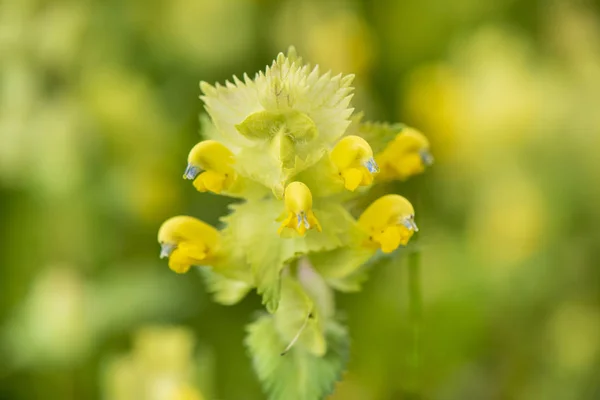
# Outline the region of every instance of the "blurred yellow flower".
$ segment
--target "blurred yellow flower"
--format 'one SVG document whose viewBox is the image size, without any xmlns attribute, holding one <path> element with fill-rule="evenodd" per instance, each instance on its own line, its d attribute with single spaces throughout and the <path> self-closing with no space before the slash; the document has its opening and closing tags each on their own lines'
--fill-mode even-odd
<svg viewBox="0 0 600 400">
<path fill-rule="evenodd" d="M 433 163 L 433 157 L 430 152 L 428 139 L 418 131 L 412 128 L 404 128 L 386 147 L 383 151 L 376 156 L 376 160 L 382 170 L 377 179 L 386 180 L 394 180 L 392 179 L 405 180 L 414 175 L 423 173 L 426 167 Z"/>
<path fill-rule="evenodd" d="M 548 217 L 548 206 L 540 189 L 533 179 L 515 168 L 506 168 L 495 176 L 490 176 L 491 181 L 480 184 L 478 200 L 474 205 L 469 218 L 468 231 L 468 239 L 473 252 L 484 260 L 486 266 L 497 267 L 497 277 L 505 277 L 510 275 L 511 268 L 533 256 L 541 247 L 546 236 L 546 229 Z"/>
<path fill-rule="evenodd" d="M 360 76 L 368 73 L 372 66 L 376 50 L 376 46 L 371 29 L 363 17 L 345 4 L 340 2 L 308 2 L 286 1 L 281 7 L 276 19 L 276 34 L 273 39 L 279 48 L 294 43 L 306 53 L 307 57 L 320 64 L 325 68 L 335 71 L 352 71 Z"/>
<path fill-rule="evenodd" d="M 109 364 L 105 372 L 104 397 L 108 400 L 205 400 L 196 386 L 195 377 L 197 369 L 194 358 L 194 341 L 192 332 L 185 328 L 151 326 L 143 328 L 136 333 L 133 351 L 129 354 L 121 356 Z"/>
<path fill-rule="evenodd" d="M 380 171 L 374 159 L 372 150 L 368 143 L 362 138 L 358 136 L 351 135 L 343 138 L 339 141 L 330 153 L 331 160 L 338 170 L 340 175 L 344 181 L 345 188 L 353 192 L 357 187 L 370 185 L 373 181 L 373 174 Z"/>
<path fill-rule="evenodd" d="M 410 202 L 402 196 L 391 194 L 382 197 L 373 202 L 361 215 L 358 221 L 359 226 L 370 236 L 366 242 L 366 244 L 371 247 L 381 248 L 384 253 L 389 253 L 393 251 L 401 245 L 406 245 L 411 237 L 418 229 L 414 219 L 415 214 L 414 209 Z"/>
</svg>

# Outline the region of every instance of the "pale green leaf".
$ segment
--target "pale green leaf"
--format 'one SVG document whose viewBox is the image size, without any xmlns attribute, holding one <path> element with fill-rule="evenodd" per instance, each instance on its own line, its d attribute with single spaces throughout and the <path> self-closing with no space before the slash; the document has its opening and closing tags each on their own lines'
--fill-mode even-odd
<svg viewBox="0 0 600 400">
<path fill-rule="evenodd" d="M 344 181 L 335 165 L 333 163 L 330 158 L 329 153 L 326 153 L 320 160 L 305 170 L 301 172 L 293 179 L 304 182 L 311 190 L 314 197 L 328 197 L 340 193 L 348 192 L 344 185 Z"/>
<path fill-rule="evenodd" d="M 219 304 L 228 305 L 232 305 L 237 303 L 242 300 L 251 289 L 253 287 L 245 281 L 230 279 L 213 271 L 212 267 L 201 267 L 199 270 L 206 283 L 207 291 L 212 294 L 213 300 Z"/>
<path fill-rule="evenodd" d="M 269 312 L 274 312 L 277 308 L 280 296 L 280 273 L 284 266 L 286 260 L 294 255 L 292 242 L 280 238 L 277 234 L 279 224 L 276 220 L 283 210 L 283 203 L 270 200 L 249 202 L 232 206 L 233 213 L 222 219 L 227 225 L 223 233 L 224 240 L 243 254 L 250 268 L 256 284 L 258 294 L 263 297 L 263 302 Z"/>
<path fill-rule="evenodd" d="M 233 83 L 212 86 L 203 81 L 200 86 L 203 93 L 201 97 L 216 129 L 208 132 L 210 137 L 225 144 L 236 156 L 236 169 L 241 175 L 255 179 L 279 194 L 283 182 L 317 162 L 346 130 L 353 110 L 350 106 L 353 76 L 321 74 L 318 67 L 311 69 L 300 60 L 292 50 L 290 59 L 281 54 L 265 72 L 259 72 L 254 80 L 245 75 L 243 81 L 233 76 Z M 257 144 L 257 138 L 268 139 L 266 143 Z M 294 150 L 294 156 L 290 155 L 291 146 Z"/>
<path fill-rule="evenodd" d="M 355 276 L 363 265 L 375 254 L 375 250 L 362 247 L 358 245 L 340 248 L 329 251 L 311 254 L 309 256 L 310 261 L 316 271 L 328 282 L 337 282 L 336 288 L 342 287 L 351 283 L 352 281 L 361 280 L 360 275 Z"/>
<path fill-rule="evenodd" d="M 324 278 L 327 283 L 334 289 L 343 292 L 349 293 L 358 292 L 362 290 L 362 286 L 368 279 L 368 274 L 369 270 L 368 265 L 363 265 L 354 272 L 346 276 L 338 278 L 332 277 Z"/>
<path fill-rule="evenodd" d="M 291 137 L 294 141 L 311 141 L 319 134 L 313 121 L 305 114 L 299 111 L 291 110 L 277 112 L 264 110 L 252 114 L 239 124 L 236 125 L 236 129 L 247 138 L 255 140 L 269 140 L 278 135 Z"/>
<path fill-rule="evenodd" d="M 300 259 L 297 265 L 297 278 L 306 292 L 310 297 L 312 299 L 315 306 L 319 311 L 319 316 L 325 320 L 327 320 L 334 317 L 335 311 L 335 297 L 333 291 L 328 285 L 321 275 L 316 272 L 310 263 L 307 257 Z"/>
<path fill-rule="evenodd" d="M 324 355 L 326 351 L 326 346 L 320 312 L 312 300 L 304 290 L 301 284 L 289 276 L 282 278 L 282 294 L 279 307 L 274 317 L 275 325 L 283 340 L 286 342 L 302 348 L 315 355 L 320 356 Z"/>
<path fill-rule="evenodd" d="M 316 356 L 301 347 L 294 347 L 282 357 L 281 353 L 287 344 L 278 333 L 273 316 L 263 316 L 249 326 L 245 343 L 252 357 L 254 368 L 260 380 L 269 400 L 321 400 L 333 392 L 336 382 L 340 379 L 347 362 L 349 351 L 349 337 L 345 328 L 332 321 L 327 324 L 325 330 L 325 336 L 327 344 L 327 351 L 323 357 Z"/>
<path fill-rule="evenodd" d="M 239 133 L 251 140 L 271 140 L 276 134 L 282 130 L 285 121 L 283 115 L 280 113 L 264 110 L 249 115 L 240 123 L 235 126 Z"/>
</svg>

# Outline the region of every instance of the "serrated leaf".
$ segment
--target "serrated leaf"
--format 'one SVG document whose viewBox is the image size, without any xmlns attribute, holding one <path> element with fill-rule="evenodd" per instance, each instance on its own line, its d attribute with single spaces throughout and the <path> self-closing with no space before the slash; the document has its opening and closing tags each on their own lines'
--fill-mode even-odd
<svg viewBox="0 0 600 400">
<path fill-rule="evenodd" d="M 315 305 L 313 301 L 304 290 L 302 285 L 289 276 L 285 276 L 282 281 L 282 294 L 279 307 L 274 317 L 275 325 L 283 340 L 290 343 L 295 341 L 294 345 L 302 348 L 315 355 L 320 356 L 324 355 L 326 351 L 326 344 L 323 332 L 323 327 L 320 312 Z"/>
<path fill-rule="evenodd" d="M 280 161 L 270 155 L 271 150 L 269 141 L 262 143 L 257 143 L 251 147 L 248 146 L 241 149 L 235 156 L 235 161 L 234 168 L 239 175 L 248 179 L 255 181 L 268 188 L 279 197 L 282 195 L 286 177 L 282 168 Z"/>
<path fill-rule="evenodd" d="M 333 291 L 328 285 L 321 275 L 316 272 L 307 258 L 302 258 L 297 265 L 297 278 L 304 290 L 310 297 L 314 303 L 315 307 L 319 310 L 319 316 L 325 320 L 333 318 L 335 311 L 335 297 Z"/>
<path fill-rule="evenodd" d="M 233 212 L 222 220 L 228 225 L 223 232 L 223 238 L 230 246 L 234 247 L 243 254 L 250 268 L 256 284 L 258 294 L 263 297 L 263 302 L 269 312 L 274 312 L 277 308 L 280 296 L 280 273 L 283 268 L 285 261 L 293 256 L 293 247 L 289 241 L 282 240 L 277 234 L 278 224 L 275 219 L 283 211 L 283 206 L 279 201 L 269 200 L 249 202 L 231 206 Z"/>
<path fill-rule="evenodd" d="M 353 121 L 353 125 L 348 130 L 348 134 L 352 134 L 357 135 L 363 138 L 368 142 L 372 149 L 374 154 L 377 154 L 383 151 L 386 147 L 406 126 L 400 123 L 393 124 L 374 122 L 367 122 L 361 123 Z"/>
<path fill-rule="evenodd" d="M 327 281 L 333 280 L 348 279 L 347 283 L 352 281 L 351 277 L 358 272 L 361 267 L 375 254 L 375 250 L 358 246 L 351 246 L 336 249 L 329 251 L 311 254 L 309 256 L 310 261 L 316 271 Z M 358 276 L 353 278 L 361 279 Z M 341 283 L 336 286 L 343 286 Z"/>
<path fill-rule="evenodd" d="M 368 279 L 368 271 L 369 269 L 367 265 L 363 265 L 354 272 L 346 276 L 339 278 L 330 277 L 328 278 L 324 278 L 328 285 L 334 289 L 342 292 L 351 293 L 358 292 L 362 290 L 362 286 Z"/>
<path fill-rule="evenodd" d="M 203 113 L 199 115 L 199 119 L 200 133 L 203 138 L 209 140 L 214 140 L 218 141 L 221 139 L 221 135 L 217 129 L 208 115 Z"/>
<path fill-rule="evenodd" d="M 343 193 L 347 191 L 344 186 L 344 179 L 339 175 L 339 171 L 332 162 L 328 152 L 321 159 L 310 167 L 298 174 L 294 179 L 301 181 L 311 188 L 311 191 L 314 197 L 328 197 L 339 193 Z"/>
<path fill-rule="evenodd" d="M 201 267 L 199 270 L 206 284 L 207 291 L 212 294 L 213 300 L 219 304 L 228 305 L 232 305 L 237 303 L 242 300 L 251 289 L 253 287 L 246 282 L 238 280 L 230 279 L 213 271 L 211 267 Z"/>
<path fill-rule="evenodd" d="M 317 400 L 322 399 L 333 392 L 336 382 L 340 379 L 347 362 L 349 351 L 349 337 L 346 329 L 340 325 L 332 321 L 326 325 L 325 334 L 327 345 L 327 351 L 324 356 L 320 357 L 314 355 L 300 347 L 293 348 L 283 356 L 279 355 L 286 345 L 277 330 L 272 316 L 264 316 L 248 326 L 248 333 L 245 343 L 252 357 L 253 365 L 269 400 Z"/>
<path fill-rule="evenodd" d="M 235 153 L 237 162 L 236 170 L 242 175 L 255 179 L 278 193 L 285 180 L 316 163 L 338 138 L 342 136 L 350 123 L 349 119 L 353 111 L 350 106 L 353 76 L 321 74 L 318 67 L 311 69 L 292 53 L 290 59 L 280 53 L 271 66 L 267 67 L 265 72 L 259 72 L 254 80 L 245 75 L 243 81 L 233 76 L 233 83 L 212 86 L 202 81 L 200 87 L 203 93 L 201 99 L 217 130 L 209 132 L 210 137 L 223 143 Z M 281 115 L 286 122 L 278 140 L 273 139 L 257 146 L 257 139 L 269 139 L 279 125 Z M 291 139 L 295 152 L 293 156 L 289 152 L 291 142 L 286 139 Z"/>
</svg>

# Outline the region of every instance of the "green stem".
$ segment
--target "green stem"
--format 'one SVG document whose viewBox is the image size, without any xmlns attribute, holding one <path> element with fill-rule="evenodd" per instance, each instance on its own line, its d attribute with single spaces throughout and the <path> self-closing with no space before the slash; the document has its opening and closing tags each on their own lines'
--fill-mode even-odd
<svg viewBox="0 0 600 400">
<path fill-rule="evenodd" d="M 422 399 L 421 382 L 421 332 L 422 310 L 421 270 L 421 254 L 417 244 L 413 252 L 408 255 L 409 312 L 410 324 L 411 346 L 409 354 L 409 368 L 411 379 L 411 399 Z"/>
</svg>

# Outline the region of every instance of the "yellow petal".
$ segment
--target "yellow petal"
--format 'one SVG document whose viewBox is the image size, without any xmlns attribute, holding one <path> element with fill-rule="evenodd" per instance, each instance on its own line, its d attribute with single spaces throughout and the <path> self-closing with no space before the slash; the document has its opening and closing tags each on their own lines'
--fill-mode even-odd
<svg viewBox="0 0 600 400">
<path fill-rule="evenodd" d="M 321 226 L 313 211 L 309 211 L 307 215 L 307 218 L 310 226 L 312 227 L 314 226 L 317 230 L 319 232 L 323 231 L 322 230 Z"/>
<path fill-rule="evenodd" d="M 362 173 L 362 180 L 360 184 L 360 186 L 367 186 L 371 185 L 374 179 L 374 176 L 368 171 L 366 167 L 362 167 L 361 169 Z"/>
<path fill-rule="evenodd" d="M 360 169 L 356 168 L 350 168 L 342 171 L 342 176 L 344 180 L 345 187 L 347 190 L 354 191 L 361 183 L 363 179 L 363 173 Z"/>
<path fill-rule="evenodd" d="M 193 185 L 196 189 L 197 191 L 202 192 L 207 192 L 208 190 L 204 182 L 204 179 L 203 179 L 200 174 L 193 182 Z"/>
<path fill-rule="evenodd" d="M 310 190 L 304 183 L 295 181 L 297 182 L 292 182 L 286 186 L 284 194 L 284 200 L 287 210 L 295 214 L 299 214 L 301 212 L 309 211 L 312 207 L 312 195 Z"/>
<path fill-rule="evenodd" d="M 169 268 L 178 274 L 182 274 L 188 272 L 191 267 L 191 260 L 182 252 L 176 249 L 169 258 Z"/>
<path fill-rule="evenodd" d="M 413 230 L 410 230 L 403 226 L 398 226 L 399 232 L 401 237 L 400 244 L 400 245 L 405 246 L 406 246 L 411 237 L 413 236 L 414 232 Z"/>
<path fill-rule="evenodd" d="M 381 197 L 372 203 L 361 215 L 358 222 L 366 231 L 373 232 L 380 232 L 388 226 L 398 224 L 405 216 L 414 215 L 414 209 L 411 203 L 405 198 L 399 195 L 394 194 L 390 194 Z"/>
<path fill-rule="evenodd" d="M 381 173 L 378 177 L 379 180 L 388 180 L 397 179 L 404 180 L 414 175 L 424 172 L 426 166 L 431 164 L 432 158 L 429 152 L 429 142 L 426 137 L 419 132 L 411 128 L 406 128 L 391 141 L 383 151 L 377 155 L 376 160 L 381 169 Z"/>
<path fill-rule="evenodd" d="M 381 250 L 385 253 L 390 253 L 396 249 L 397 249 L 401 242 L 401 236 L 398 227 L 394 226 L 390 226 L 384 230 L 385 231 L 375 238 L 380 242 L 381 246 Z"/>
<path fill-rule="evenodd" d="M 201 393 L 194 388 L 186 385 L 176 390 L 173 396 L 172 400 L 203 400 L 204 398 Z"/>
<path fill-rule="evenodd" d="M 369 240 L 364 244 L 369 247 L 381 247 L 382 251 L 386 253 L 392 252 L 400 245 L 406 245 L 416 229 L 413 219 L 414 217 L 414 209 L 407 199 L 399 195 L 391 194 L 383 196 L 372 203 L 360 216 L 358 223 L 362 230 L 369 235 Z"/>
<path fill-rule="evenodd" d="M 159 230 L 158 237 L 158 241 L 162 246 L 167 245 L 174 248 L 170 255 L 170 264 L 174 270 L 187 270 L 186 265 L 197 263 L 201 261 L 205 264 L 211 261 L 213 256 L 217 253 L 221 240 L 220 233 L 213 227 L 195 218 L 188 216 L 177 216 L 169 219 L 162 224 Z"/>
<path fill-rule="evenodd" d="M 285 228 L 290 228 L 294 229 L 296 227 L 292 224 L 295 220 L 295 216 L 292 212 L 288 212 L 287 217 L 284 218 L 283 221 L 278 230 L 278 234 L 281 235 L 284 231 Z"/>
<path fill-rule="evenodd" d="M 201 180 L 203 187 L 212 192 L 218 194 L 222 192 L 225 183 L 226 177 L 224 174 L 210 170 L 202 173 L 197 179 Z"/>
<path fill-rule="evenodd" d="M 234 161 L 233 154 L 229 149 L 219 142 L 212 140 L 206 140 L 199 143 L 192 148 L 188 156 L 188 164 L 195 165 L 205 170 L 210 170 L 222 173 L 224 174 L 232 171 L 232 165 Z"/>
<path fill-rule="evenodd" d="M 205 246 L 200 243 L 196 242 L 197 243 L 189 242 L 182 242 L 178 245 L 177 249 L 180 253 L 184 254 L 189 258 L 199 262 L 203 260 L 207 257 L 207 250 L 206 246 Z"/>
<path fill-rule="evenodd" d="M 416 175 L 424 172 L 425 166 L 419 153 L 412 153 L 404 156 L 399 159 L 395 163 L 391 164 L 396 171 L 397 177 L 400 179 L 405 179 L 413 175 Z"/>
<path fill-rule="evenodd" d="M 289 213 L 287 218 L 277 232 L 281 235 L 284 231 L 284 227 L 288 227 L 294 229 L 300 236 L 304 236 L 307 230 L 314 227 L 320 231 L 321 227 L 312 210 L 312 195 L 309 188 L 302 182 L 296 181 L 287 185 L 284 194 L 284 199 L 286 210 Z"/>
<path fill-rule="evenodd" d="M 331 152 L 331 159 L 340 171 L 351 167 L 360 165 L 367 161 L 368 159 L 373 157 L 373 153 L 369 144 L 362 138 L 352 135 L 343 138 L 338 142 Z"/>
</svg>

